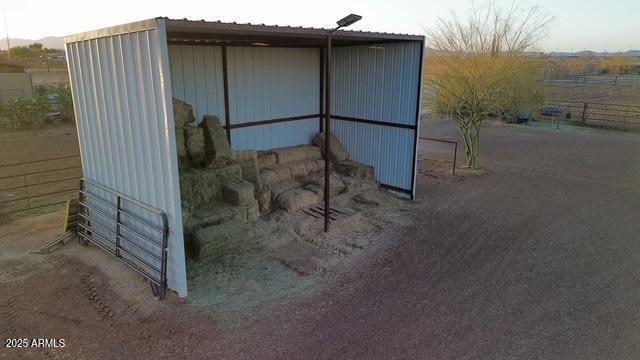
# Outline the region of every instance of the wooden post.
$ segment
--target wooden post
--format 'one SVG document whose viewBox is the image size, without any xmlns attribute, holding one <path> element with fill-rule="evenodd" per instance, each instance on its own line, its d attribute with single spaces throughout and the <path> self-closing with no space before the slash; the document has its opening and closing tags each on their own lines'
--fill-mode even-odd
<svg viewBox="0 0 640 360">
<path fill-rule="evenodd" d="M 589 105 L 585 102 L 584 104 L 582 116 L 581 121 L 581 125 L 584 125 L 586 121 L 587 112 L 588 106 Z"/>
</svg>

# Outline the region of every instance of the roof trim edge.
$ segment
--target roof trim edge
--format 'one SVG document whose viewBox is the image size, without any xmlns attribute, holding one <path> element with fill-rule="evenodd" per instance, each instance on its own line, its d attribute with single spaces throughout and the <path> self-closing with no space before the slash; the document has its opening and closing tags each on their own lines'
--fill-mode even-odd
<svg viewBox="0 0 640 360">
<path fill-rule="evenodd" d="M 163 21 L 165 19 L 153 18 L 150 19 L 124 24 L 90 31 L 71 35 L 64 37 L 64 42 L 65 44 L 112 36 L 137 32 L 149 30 L 153 30 L 159 28 L 158 21 Z"/>
</svg>

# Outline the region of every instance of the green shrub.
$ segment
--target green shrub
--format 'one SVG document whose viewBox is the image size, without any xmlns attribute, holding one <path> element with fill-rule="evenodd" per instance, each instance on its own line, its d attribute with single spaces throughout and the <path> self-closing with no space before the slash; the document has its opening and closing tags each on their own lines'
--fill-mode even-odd
<svg viewBox="0 0 640 360">
<path fill-rule="evenodd" d="M 29 97 L 20 98 L 11 103 L 0 106 L 0 114 L 2 117 L 10 120 L 13 128 L 18 129 L 27 129 L 29 128 L 38 129 L 45 116 L 49 111 L 50 105 L 46 96 L 35 96 Z"/>
</svg>

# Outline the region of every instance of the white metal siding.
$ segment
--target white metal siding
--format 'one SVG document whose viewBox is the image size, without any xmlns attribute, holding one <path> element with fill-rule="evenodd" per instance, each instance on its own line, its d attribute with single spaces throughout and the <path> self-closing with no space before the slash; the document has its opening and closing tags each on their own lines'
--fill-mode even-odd
<svg viewBox="0 0 640 360">
<path fill-rule="evenodd" d="M 338 47 L 333 50 L 332 63 L 332 115 L 342 116 L 415 126 L 417 122 L 417 104 L 419 100 L 419 79 L 421 75 L 421 42 L 408 42 L 344 47 Z M 382 183 L 412 191 L 414 141 L 415 131 L 411 129 L 396 128 L 387 126 L 357 123 L 341 120 L 333 120 L 333 131 L 350 153 L 354 160 L 375 166 L 377 179 Z"/>
<path fill-rule="evenodd" d="M 231 141 L 235 150 L 266 150 L 275 148 L 299 145 L 304 144 L 311 144 L 314 136 L 319 132 L 319 118 L 313 118 L 311 119 L 299 120 L 290 122 L 235 129 L 231 133 Z"/>
<path fill-rule="evenodd" d="M 411 190 L 413 174 L 414 130 L 359 123 L 334 119 L 332 119 L 332 132 L 337 136 L 341 143 L 349 152 L 352 158 L 356 161 L 374 166 L 377 180 L 383 184 L 390 185 L 407 190 Z"/>
<path fill-rule="evenodd" d="M 177 167 L 177 163 L 166 37 L 163 20 L 158 20 L 158 28 L 68 43 L 66 48 L 85 177 L 166 212 L 169 220 L 168 257 L 168 286 L 183 296 L 187 295 L 184 247 Z"/>
<path fill-rule="evenodd" d="M 335 48 L 332 65 L 332 83 L 333 87 L 332 100 L 332 113 L 338 115 L 376 120 L 401 124 L 414 125 L 416 120 L 416 111 L 418 87 L 418 79 L 420 75 L 420 42 L 382 44 Z"/>
<path fill-rule="evenodd" d="M 228 47 L 227 52 L 228 61 L 230 113 L 231 123 L 235 124 L 279 118 L 317 114 L 319 113 L 319 72 L 320 54 L 318 49 L 307 48 Z M 236 149 L 253 149 L 260 150 L 300 144 L 309 144 L 313 136 L 319 131 L 318 118 L 314 119 L 268 125 L 251 128 L 241 128 L 232 130 L 232 146 Z"/>
<path fill-rule="evenodd" d="M 207 46 L 170 45 L 169 50 L 173 95 L 179 99 L 185 101 L 193 106 L 196 121 L 200 122 L 205 114 L 218 116 L 224 125 L 225 117 L 222 54 L 221 47 Z"/>
</svg>

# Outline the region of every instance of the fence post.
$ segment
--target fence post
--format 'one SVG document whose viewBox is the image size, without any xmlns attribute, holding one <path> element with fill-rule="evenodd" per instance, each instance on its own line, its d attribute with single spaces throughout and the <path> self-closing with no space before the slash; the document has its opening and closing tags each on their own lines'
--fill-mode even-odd
<svg viewBox="0 0 640 360">
<path fill-rule="evenodd" d="M 588 107 L 588 103 L 585 102 L 584 104 L 582 116 L 581 121 L 581 125 L 584 125 L 586 121 L 587 111 Z"/>
<path fill-rule="evenodd" d="M 116 257 L 120 257 L 120 232 L 121 216 L 121 212 L 122 198 L 118 195 L 117 194 L 116 209 L 116 221 L 115 242 L 115 255 Z"/>
<path fill-rule="evenodd" d="M 453 166 L 452 175 L 455 176 L 456 165 L 457 157 L 457 151 L 458 145 L 457 141 L 455 142 L 454 153 Z"/>
</svg>

